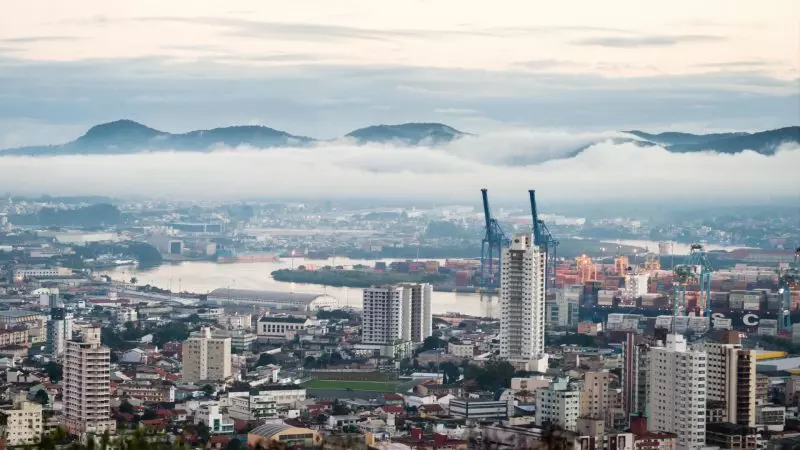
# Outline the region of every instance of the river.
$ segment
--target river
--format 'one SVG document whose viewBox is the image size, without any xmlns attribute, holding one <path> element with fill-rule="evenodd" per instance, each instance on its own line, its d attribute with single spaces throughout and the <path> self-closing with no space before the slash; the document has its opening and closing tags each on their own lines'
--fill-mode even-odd
<svg viewBox="0 0 800 450">
<path fill-rule="evenodd" d="M 311 260 L 295 257 L 293 262 L 289 257 L 276 262 L 242 263 L 219 264 L 211 262 L 185 262 L 170 264 L 165 264 L 153 269 L 141 271 L 131 266 L 117 267 L 106 272 L 112 279 L 121 281 L 136 277 L 139 284 L 148 284 L 165 289 L 198 293 L 205 293 L 218 288 L 247 289 L 273 291 L 315 293 L 325 293 L 338 299 L 340 305 L 360 308 L 362 303 L 362 289 L 358 288 L 336 287 L 275 281 L 270 275 L 272 271 L 294 267 L 303 264 L 312 264 L 319 267 L 327 265 L 352 265 L 361 264 L 373 267 L 376 261 L 372 260 L 358 260 L 341 257 L 331 258 L 327 260 Z M 434 314 L 443 314 L 449 312 L 457 312 L 471 315 L 496 317 L 499 312 L 498 301 L 482 301 L 479 294 L 444 292 L 434 292 L 432 299 L 432 310 Z M 388 263 L 393 259 L 381 259 Z"/>
</svg>

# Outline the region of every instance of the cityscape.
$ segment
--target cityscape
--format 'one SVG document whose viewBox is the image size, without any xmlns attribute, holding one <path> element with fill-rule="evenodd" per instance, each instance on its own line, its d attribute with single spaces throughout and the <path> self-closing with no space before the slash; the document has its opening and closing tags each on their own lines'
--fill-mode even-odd
<svg viewBox="0 0 800 450">
<path fill-rule="evenodd" d="M 0 19 L 0 450 L 800 450 L 800 88 L 800 17 L 794 2 L 777 0 L 766 6 L 744 0 L 579 2 L 437 0 L 327 1 L 128 2 L 34 0 L 5 4 Z"/>
</svg>

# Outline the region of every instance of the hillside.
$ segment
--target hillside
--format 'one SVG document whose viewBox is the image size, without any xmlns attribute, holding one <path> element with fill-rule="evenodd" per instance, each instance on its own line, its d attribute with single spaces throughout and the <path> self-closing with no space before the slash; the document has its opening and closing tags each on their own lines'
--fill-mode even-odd
<svg viewBox="0 0 800 450">
<path fill-rule="evenodd" d="M 446 143 L 459 138 L 465 135 L 465 133 L 443 124 L 437 123 L 410 123 L 398 125 L 383 125 L 371 126 L 355 130 L 345 136 L 355 139 L 360 143 L 382 143 L 399 142 L 407 145 L 432 144 Z"/>
<path fill-rule="evenodd" d="M 772 155 L 781 144 L 789 142 L 800 143 L 800 126 L 794 126 L 754 133 L 746 133 L 742 132 L 699 135 L 675 132 L 669 132 L 657 134 L 652 134 L 636 130 L 626 132 L 652 143 L 664 146 L 669 151 L 679 153 L 707 151 L 712 151 L 729 154 L 738 153 L 747 150 L 752 150 L 765 155 Z"/>
</svg>

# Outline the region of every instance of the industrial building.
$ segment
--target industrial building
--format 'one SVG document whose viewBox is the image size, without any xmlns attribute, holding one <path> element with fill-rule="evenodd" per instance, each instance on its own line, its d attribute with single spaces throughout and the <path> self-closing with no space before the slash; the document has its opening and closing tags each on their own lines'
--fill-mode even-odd
<svg viewBox="0 0 800 450">
<path fill-rule="evenodd" d="M 212 305 L 241 305 L 258 306 L 276 309 L 288 309 L 308 311 L 338 307 L 338 299 L 325 294 L 253 290 L 218 288 L 208 293 L 207 302 Z"/>
</svg>

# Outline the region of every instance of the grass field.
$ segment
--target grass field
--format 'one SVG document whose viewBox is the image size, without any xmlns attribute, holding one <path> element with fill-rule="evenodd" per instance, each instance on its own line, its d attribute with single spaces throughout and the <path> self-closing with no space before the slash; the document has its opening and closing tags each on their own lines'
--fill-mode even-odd
<svg viewBox="0 0 800 450">
<path fill-rule="evenodd" d="M 399 383 L 393 382 L 354 381 L 342 380 L 311 380 L 303 384 L 303 388 L 312 389 L 349 390 L 358 391 L 365 391 L 389 393 L 394 392 Z"/>
</svg>

